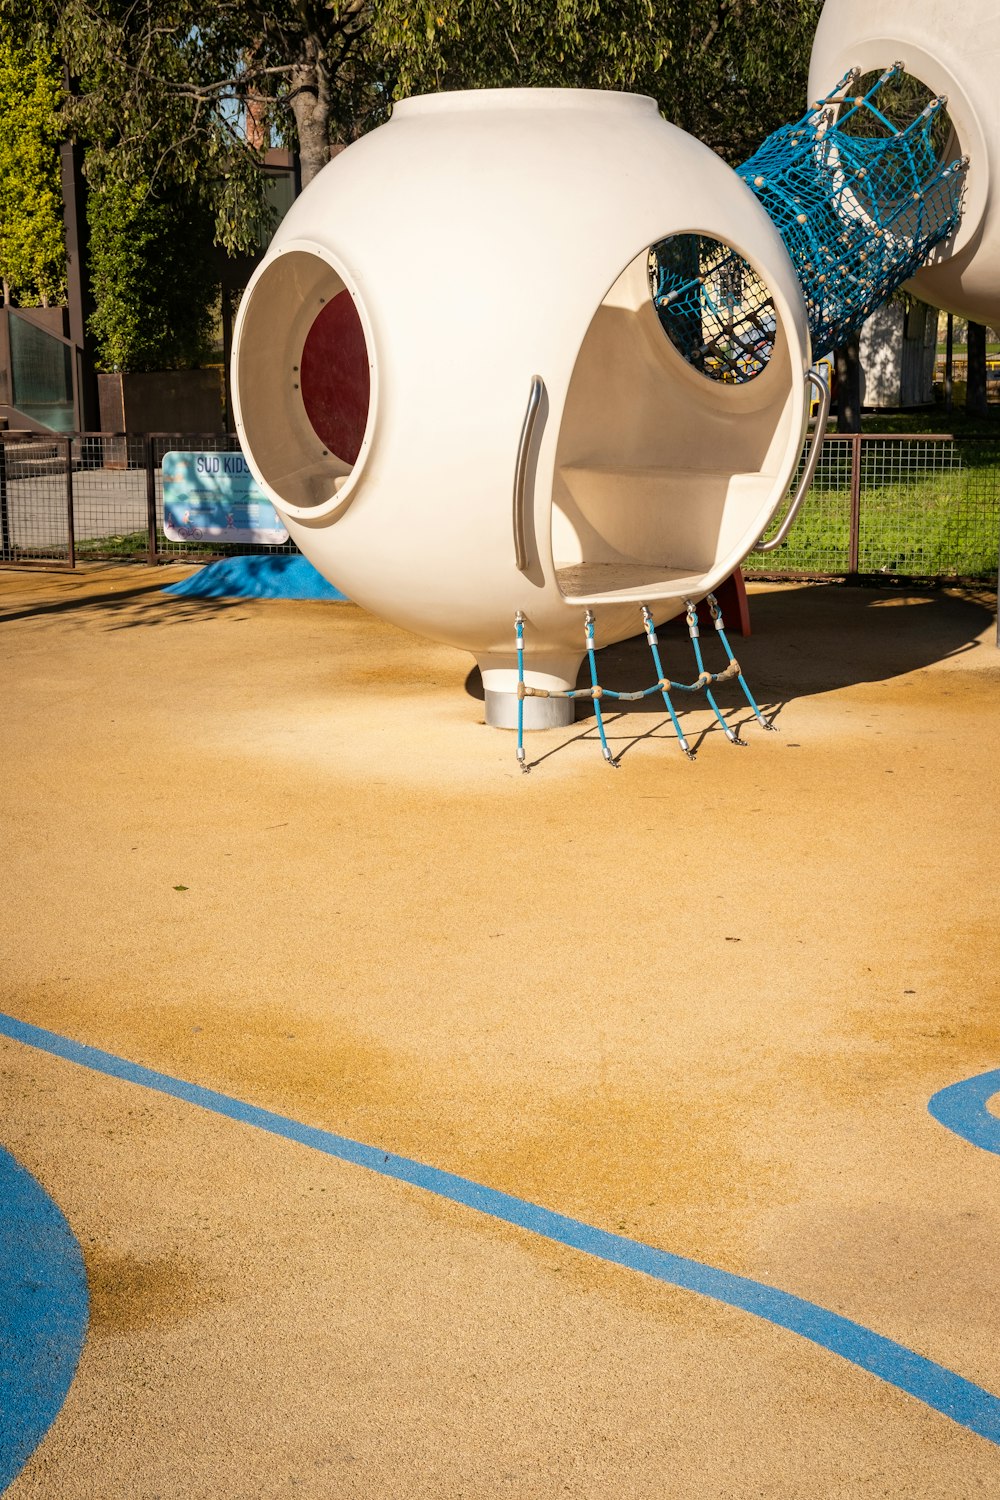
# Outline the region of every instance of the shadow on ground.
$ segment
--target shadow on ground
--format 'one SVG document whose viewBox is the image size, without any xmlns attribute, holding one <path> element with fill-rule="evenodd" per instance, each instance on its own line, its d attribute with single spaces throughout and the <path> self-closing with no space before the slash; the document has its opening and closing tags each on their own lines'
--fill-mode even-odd
<svg viewBox="0 0 1000 1500">
<path fill-rule="evenodd" d="M 990 650 L 979 638 L 991 627 L 994 617 L 986 590 L 870 588 L 832 584 L 805 584 L 752 595 L 750 606 L 752 634 L 748 639 L 732 636 L 730 643 L 759 702 L 773 710 L 795 699 L 900 676 L 964 652 Z M 605 687 L 628 691 L 647 687 L 656 679 L 644 633 L 598 651 L 598 678 Z M 676 680 L 692 682 L 698 674 L 682 617 L 658 630 L 665 673 Z M 638 703 L 605 705 L 616 717 L 665 714 L 662 696 L 655 694 Z M 707 671 L 721 671 L 726 661 L 713 629 L 702 629 L 701 643 Z M 720 705 L 744 704 L 738 688 L 728 684 L 717 691 Z M 477 668 L 466 679 L 466 692 L 481 701 L 484 695 Z M 576 721 L 594 718 L 591 699 L 577 700 Z M 704 697 L 676 694 L 677 708 L 704 704 Z M 577 687 L 591 686 L 587 661 L 581 667 Z"/>
<path fill-rule="evenodd" d="M 205 598 L 186 598 L 164 594 L 164 587 L 174 577 L 154 577 L 153 581 L 125 587 L 120 586 L 96 587 L 93 573 L 89 569 L 78 577 L 70 575 L 58 598 L 52 598 L 52 574 L 40 574 L 26 583 L 26 573 L 11 574 L 22 586 L 22 595 L 10 609 L 0 609 L 0 624 L 34 618 L 82 613 L 90 615 L 99 614 L 105 617 L 105 628 L 116 629 L 176 622 L 226 613 L 245 604 L 243 599 Z"/>
</svg>

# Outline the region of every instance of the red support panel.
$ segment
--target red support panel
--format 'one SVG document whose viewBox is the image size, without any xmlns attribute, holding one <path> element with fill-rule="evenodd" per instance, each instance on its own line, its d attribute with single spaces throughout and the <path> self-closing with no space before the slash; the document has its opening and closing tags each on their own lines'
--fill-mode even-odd
<svg viewBox="0 0 1000 1500">
<path fill-rule="evenodd" d="M 748 600 L 742 570 L 738 567 L 715 591 L 715 595 L 721 609 L 727 634 L 738 633 L 743 637 L 749 637 L 751 633 Z M 707 607 L 703 600 L 699 607 L 699 620 L 711 623 Z"/>
<path fill-rule="evenodd" d="M 727 635 L 739 634 L 745 638 L 751 635 L 748 600 L 742 570 L 738 568 L 713 591 L 720 607 Z M 713 628 L 713 623 L 706 601 L 702 600 L 698 605 L 697 613 L 700 628 L 704 633 Z M 667 624 L 673 627 L 686 630 L 685 616 L 682 612 Z"/>
</svg>

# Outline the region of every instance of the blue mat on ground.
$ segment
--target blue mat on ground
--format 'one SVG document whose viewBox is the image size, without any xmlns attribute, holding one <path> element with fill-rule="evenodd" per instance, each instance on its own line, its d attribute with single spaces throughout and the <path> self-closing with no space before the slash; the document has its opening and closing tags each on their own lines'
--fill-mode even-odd
<svg viewBox="0 0 1000 1500">
<path fill-rule="evenodd" d="M 164 592 L 196 598 L 273 598 L 344 601 L 346 597 L 324 578 L 303 555 L 282 554 L 242 556 L 227 558 L 203 567 L 189 577 L 167 587 Z"/>
</svg>

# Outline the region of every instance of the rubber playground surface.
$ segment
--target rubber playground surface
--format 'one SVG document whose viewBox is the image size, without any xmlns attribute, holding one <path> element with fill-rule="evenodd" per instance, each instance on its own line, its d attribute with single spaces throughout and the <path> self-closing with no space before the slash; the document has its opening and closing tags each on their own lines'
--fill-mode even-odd
<svg viewBox="0 0 1000 1500">
<path fill-rule="evenodd" d="M 161 590 L 189 570 L 91 567 L 72 574 L 0 573 L 2 873 L 0 953 L 0 1492 L 12 1500 L 267 1500 L 276 1497 L 950 1497 L 1000 1494 L 1000 1046 L 997 922 L 1000 661 L 989 594 L 752 585 L 752 637 L 732 644 L 780 733 L 764 734 L 730 694 L 723 700 L 749 748 L 730 746 L 705 707 L 683 707 L 696 761 L 681 756 L 661 705 L 607 719 L 620 770 L 604 766 L 591 717 L 529 740 L 530 775 L 517 771 L 512 734 L 485 728 L 465 657 L 381 624 L 349 603 L 170 596 Z M 603 653 L 609 686 L 641 687 L 651 679 L 642 641 Z M 662 632 L 666 669 L 679 677 L 691 664 L 686 637 Z"/>
</svg>

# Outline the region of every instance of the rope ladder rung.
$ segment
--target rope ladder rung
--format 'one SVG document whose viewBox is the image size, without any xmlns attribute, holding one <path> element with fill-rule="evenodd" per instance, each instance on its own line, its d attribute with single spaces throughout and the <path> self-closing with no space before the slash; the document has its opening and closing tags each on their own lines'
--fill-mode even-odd
<svg viewBox="0 0 1000 1500">
<path fill-rule="evenodd" d="M 726 658 L 726 666 L 719 672 L 709 672 L 705 665 L 701 648 L 697 606 L 692 600 L 685 600 L 686 620 L 698 674 L 694 681 L 686 682 L 667 677 L 663 667 L 655 625 L 650 611 L 645 604 L 641 605 L 643 624 L 657 678 L 649 687 L 631 691 L 610 689 L 600 684 L 596 656 L 596 619 L 591 609 L 587 609 L 584 622 L 585 647 L 591 681 L 590 687 L 566 689 L 536 687 L 525 682 L 525 634 L 526 616 L 519 609 L 515 615 L 516 646 L 518 666 L 517 699 L 517 761 L 523 771 L 528 771 L 524 742 L 524 701 L 529 698 L 582 699 L 592 701 L 603 759 L 612 767 L 619 766 L 608 743 L 602 708 L 603 699 L 618 703 L 639 702 L 660 693 L 676 734 L 679 746 L 687 758 L 694 759 L 694 753 L 683 731 L 671 696 L 672 692 L 703 693 L 727 739 L 735 745 L 744 746 L 745 742 L 726 720 L 712 692 L 714 685 L 737 681 L 754 716 L 764 729 L 773 730 L 776 726 L 765 718 L 752 694 L 725 632 L 722 610 L 714 594 L 708 593 L 705 601 Z"/>
</svg>

